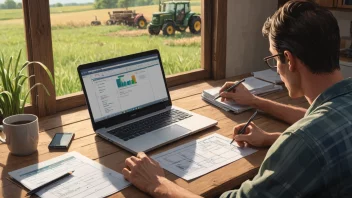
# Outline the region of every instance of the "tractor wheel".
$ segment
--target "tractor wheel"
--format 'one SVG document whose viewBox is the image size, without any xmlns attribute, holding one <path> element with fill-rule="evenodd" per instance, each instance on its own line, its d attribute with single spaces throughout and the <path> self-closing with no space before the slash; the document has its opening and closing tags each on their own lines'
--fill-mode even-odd
<svg viewBox="0 0 352 198">
<path fill-rule="evenodd" d="M 167 36 L 174 35 L 175 35 L 175 27 L 173 23 L 172 22 L 168 22 L 164 24 L 162 29 L 163 33 L 163 35 Z"/>
<path fill-rule="evenodd" d="M 179 26 L 175 29 L 178 31 L 182 33 L 184 33 L 186 31 L 187 27 L 183 27 Z"/>
<path fill-rule="evenodd" d="M 93 26 L 97 26 L 101 25 L 101 22 L 99 21 L 92 21 L 91 24 Z"/>
<path fill-rule="evenodd" d="M 106 23 L 106 25 L 113 25 L 114 24 L 112 20 L 107 20 Z"/>
<path fill-rule="evenodd" d="M 189 23 L 189 26 L 191 33 L 195 34 L 199 34 L 201 31 L 201 18 L 199 16 L 196 16 L 192 17 Z"/>
<path fill-rule="evenodd" d="M 149 34 L 152 35 L 159 35 L 160 31 L 160 28 L 154 28 L 156 27 L 153 28 L 149 26 L 148 29 Z"/>
<path fill-rule="evenodd" d="M 147 22 L 145 18 L 144 17 L 140 17 L 137 21 L 137 25 L 139 29 L 145 29 L 147 26 Z"/>
</svg>

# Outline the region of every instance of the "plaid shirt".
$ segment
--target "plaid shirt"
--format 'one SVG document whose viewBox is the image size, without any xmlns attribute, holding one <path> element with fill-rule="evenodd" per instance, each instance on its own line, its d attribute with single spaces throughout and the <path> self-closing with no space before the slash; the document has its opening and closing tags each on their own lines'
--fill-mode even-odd
<svg viewBox="0 0 352 198">
<path fill-rule="evenodd" d="M 231 198 L 240 197 L 245 198 L 254 197 L 263 198 L 280 197 L 289 198 L 293 197 L 297 198 L 304 197 L 352 197 L 352 77 L 334 85 L 321 94 L 317 98 L 310 107 L 303 118 L 287 129 L 276 141 L 268 151 L 258 173 L 252 181 L 248 180 L 241 185 L 240 189 L 226 192 L 220 198 Z"/>
</svg>

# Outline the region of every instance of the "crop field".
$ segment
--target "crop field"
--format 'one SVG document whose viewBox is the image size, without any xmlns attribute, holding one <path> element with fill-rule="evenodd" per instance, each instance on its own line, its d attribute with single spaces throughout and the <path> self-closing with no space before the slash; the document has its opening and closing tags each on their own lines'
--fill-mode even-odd
<svg viewBox="0 0 352 198">
<path fill-rule="evenodd" d="M 133 27 L 113 25 L 114 26 L 106 26 L 105 21 L 109 18 L 107 13 L 117 9 L 107 9 L 97 10 L 93 9 L 92 4 L 87 6 L 75 6 L 56 8 L 51 9 L 52 36 L 54 57 L 56 93 L 58 96 L 76 92 L 81 90 L 81 88 L 76 69 L 78 65 L 148 50 L 157 49 L 160 51 L 165 72 L 168 75 L 193 70 L 201 67 L 200 63 L 201 55 L 201 39 L 200 35 L 194 35 L 188 32 L 182 34 L 178 33 L 173 37 L 166 37 L 161 34 L 157 36 L 150 36 L 146 29 L 138 29 Z M 0 10 L 0 51 L 7 57 L 11 55 L 16 55 L 20 49 L 24 50 L 24 55 L 26 49 L 22 10 Z M 128 8 L 139 13 L 143 13 L 149 22 L 153 12 L 158 11 L 158 5 L 135 7 Z M 100 26 L 89 26 L 90 22 L 96 17 L 104 24 Z M 200 13 L 200 4 L 192 6 L 192 11 Z M 25 54 L 21 61 L 27 60 Z"/>
<path fill-rule="evenodd" d="M 83 5 L 81 6 L 70 6 L 58 7 L 54 7 L 50 8 L 50 10 L 51 14 L 60 13 L 65 13 L 76 12 L 92 10 L 94 9 L 92 5 Z M 16 10 L 10 9 L 3 9 L 1 10 L 0 11 L 0 20 L 20 19 L 24 18 L 23 17 L 23 11 L 20 9 L 14 9 Z"/>
</svg>

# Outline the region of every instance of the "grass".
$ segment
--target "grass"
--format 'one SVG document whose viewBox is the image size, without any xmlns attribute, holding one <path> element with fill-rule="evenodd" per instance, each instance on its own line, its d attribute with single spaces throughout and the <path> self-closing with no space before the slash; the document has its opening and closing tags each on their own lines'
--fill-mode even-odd
<svg viewBox="0 0 352 198">
<path fill-rule="evenodd" d="M 200 68 L 200 42 L 196 45 L 185 47 L 182 45 L 166 45 L 165 40 L 170 42 L 187 37 L 194 37 L 188 33 L 183 35 L 179 34 L 172 38 L 168 38 L 161 36 L 151 36 L 144 34 L 137 36 L 123 36 L 113 35 L 112 33 L 120 32 L 133 34 L 134 31 L 139 32 L 141 30 L 135 30 L 130 28 L 118 26 L 99 26 L 97 27 L 86 27 L 76 28 L 58 29 L 53 31 L 53 40 L 56 84 L 56 90 L 58 95 L 76 92 L 80 90 L 80 84 L 77 75 L 76 67 L 81 64 L 125 55 L 153 49 L 158 49 L 161 54 L 166 75 L 173 74 Z M 84 45 L 84 50 L 80 47 Z M 76 44 L 79 40 L 79 46 Z"/>
<path fill-rule="evenodd" d="M 150 36 L 147 31 L 124 26 L 95 26 L 93 27 L 88 25 L 93 18 L 92 15 L 107 15 L 108 10 L 94 10 L 75 12 L 69 12 L 68 9 L 66 14 L 52 14 L 52 36 L 54 57 L 56 93 L 59 96 L 80 91 L 81 87 L 78 77 L 76 69 L 78 65 L 82 64 L 116 57 L 134 53 L 153 49 L 157 49 L 160 51 L 166 75 L 174 74 L 200 68 L 201 50 L 201 39 L 199 35 L 195 36 L 187 32 L 183 34 L 177 33 L 175 37 L 154 36 Z M 13 20 L 0 21 L 0 51 L 4 52 L 5 56 L 17 53 L 20 48 L 26 50 L 23 20 L 15 19 Z M 135 9 L 139 12 L 150 13 L 145 15 L 147 19 L 157 8 L 157 6 L 144 6 Z M 200 11 L 200 7 L 194 7 L 196 11 Z M 25 56 L 23 56 L 21 62 L 25 60 Z"/>
</svg>

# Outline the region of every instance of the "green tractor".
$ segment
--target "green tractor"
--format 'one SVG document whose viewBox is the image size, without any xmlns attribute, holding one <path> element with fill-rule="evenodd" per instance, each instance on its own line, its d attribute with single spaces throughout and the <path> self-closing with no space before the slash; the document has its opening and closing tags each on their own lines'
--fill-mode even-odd
<svg viewBox="0 0 352 198">
<path fill-rule="evenodd" d="M 186 31 L 187 27 L 189 27 L 191 33 L 195 34 L 199 34 L 201 31 L 201 19 L 199 15 L 191 11 L 190 2 L 188 1 L 169 1 L 159 5 L 159 12 L 153 14 L 152 20 L 148 27 L 148 30 L 151 35 L 158 35 L 162 29 L 163 35 L 167 36 L 174 35 L 175 31 L 184 32 Z"/>
</svg>

